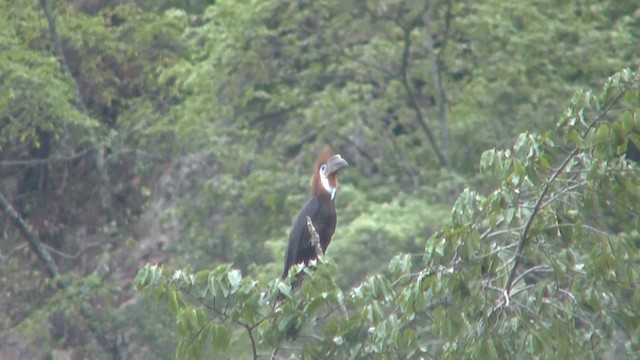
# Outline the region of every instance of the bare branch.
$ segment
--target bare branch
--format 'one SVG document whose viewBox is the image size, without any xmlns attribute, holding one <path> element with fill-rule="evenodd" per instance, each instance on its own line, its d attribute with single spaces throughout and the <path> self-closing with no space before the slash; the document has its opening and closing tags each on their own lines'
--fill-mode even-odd
<svg viewBox="0 0 640 360">
<path fill-rule="evenodd" d="M 427 10 L 423 15 L 423 20 L 425 28 L 425 45 L 427 50 L 429 62 L 429 72 L 434 84 L 436 96 L 436 103 L 438 107 L 438 118 L 441 129 L 441 149 L 445 158 L 449 159 L 448 147 L 449 141 L 449 136 L 446 112 L 446 99 L 440 76 L 439 59 L 435 52 L 433 42 L 432 19 L 432 14 L 435 1 L 432 1 Z"/>
<path fill-rule="evenodd" d="M 103 244 L 103 242 L 93 242 L 89 244 L 88 244 L 83 248 L 73 255 L 65 253 L 45 244 L 43 244 L 44 247 L 52 253 L 66 259 L 76 259 L 92 248 L 101 247 Z"/>
<path fill-rule="evenodd" d="M 451 167 L 449 160 L 441 150 L 430 127 L 427 123 L 417 99 L 415 92 L 409 78 L 409 57 L 411 45 L 410 35 L 413 28 L 403 29 L 404 35 L 404 41 L 403 53 L 401 63 L 402 84 L 407 94 L 410 106 L 414 112 L 416 121 L 427 137 L 430 144 L 441 164 L 449 168 Z"/>
<path fill-rule="evenodd" d="M 31 248 L 36 254 L 45 267 L 50 278 L 54 278 L 58 276 L 59 272 L 56 264 L 51 257 L 49 253 L 31 227 L 20 215 L 0 192 L 0 206 L 4 212 L 15 225 L 26 240 Z"/>
<path fill-rule="evenodd" d="M 28 246 L 28 243 L 21 243 L 8 252 L 7 255 L 1 255 L 0 253 L 0 262 L 5 262 L 11 258 L 16 252 L 22 249 L 27 246 Z"/>
<path fill-rule="evenodd" d="M 247 324 L 241 324 L 246 330 L 250 339 L 252 347 L 252 351 L 253 357 L 254 360 L 258 359 L 257 349 L 256 347 L 256 343 L 252 332 L 253 328 Z"/>
<path fill-rule="evenodd" d="M 50 157 L 42 159 L 15 160 L 10 160 L 0 161 L 0 166 L 26 166 L 46 164 L 53 162 L 62 161 L 70 161 L 74 160 L 83 156 L 91 151 L 91 149 L 86 149 L 69 156 Z"/>
<path fill-rule="evenodd" d="M 321 247 L 320 242 L 319 236 L 314 226 L 310 217 L 306 215 L 307 225 L 307 226 L 311 235 L 311 245 L 315 248 L 316 254 L 319 258 L 325 255 Z"/>
<path fill-rule="evenodd" d="M 559 198 L 565 195 L 586 185 L 587 185 L 587 181 L 581 181 L 564 189 L 556 194 L 550 198 L 544 203 L 540 207 L 543 208 L 549 205 Z"/>
<path fill-rule="evenodd" d="M 520 280 L 524 279 L 527 275 L 534 273 L 547 272 L 553 272 L 553 269 L 547 266 L 546 266 L 538 265 L 540 266 L 535 266 L 528 269 L 524 271 L 518 276 L 517 276 L 513 282 L 513 284 L 517 284 Z M 515 292 L 514 294 L 511 295 L 515 295 Z"/>
</svg>

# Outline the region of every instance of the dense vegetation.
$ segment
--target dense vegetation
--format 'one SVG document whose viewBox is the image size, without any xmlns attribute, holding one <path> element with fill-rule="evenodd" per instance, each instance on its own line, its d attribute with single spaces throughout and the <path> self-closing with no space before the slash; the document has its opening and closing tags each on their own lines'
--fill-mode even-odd
<svg viewBox="0 0 640 360">
<path fill-rule="evenodd" d="M 0 197 L 2 241 L 0 245 L 0 358 L 309 358 L 634 358 L 640 355 L 640 169 L 640 73 L 640 5 L 633 1 L 368 1 L 137 1 L 0 2 Z M 343 172 L 337 199 L 338 227 L 331 246 L 315 272 L 298 267 L 307 277 L 298 291 L 290 288 L 291 278 L 279 280 L 288 227 L 308 192 L 314 154 L 328 143 L 354 166 Z"/>
</svg>

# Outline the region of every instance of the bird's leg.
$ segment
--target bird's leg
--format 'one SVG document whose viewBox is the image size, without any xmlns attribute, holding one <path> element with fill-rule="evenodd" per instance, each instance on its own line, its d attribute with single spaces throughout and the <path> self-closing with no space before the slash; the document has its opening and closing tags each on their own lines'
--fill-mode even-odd
<svg viewBox="0 0 640 360">
<path fill-rule="evenodd" d="M 306 215 L 307 225 L 307 226 L 311 235 L 311 245 L 314 246 L 318 258 L 324 256 L 324 253 L 320 244 L 319 237 L 319 236 L 314 226 L 310 217 Z"/>
</svg>

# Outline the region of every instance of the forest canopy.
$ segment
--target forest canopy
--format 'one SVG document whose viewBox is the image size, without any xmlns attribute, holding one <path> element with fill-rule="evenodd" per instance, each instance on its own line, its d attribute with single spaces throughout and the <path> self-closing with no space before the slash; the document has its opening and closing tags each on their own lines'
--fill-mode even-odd
<svg viewBox="0 0 640 360">
<path fill-rule="evenodd" d="M 640 253 L 640 116 L 640 4 L 628 0 L 505 2 L 492 0 L 472 1 L 176 1 L 43 1 L 0 4 L 0 230 L 0 307 L 0 358 L 105 359 L 140 358 L 545 358 L 635 358 L 640 353 Z M 297 265 L 281 280 L 284 253 L 291 222 L 308 197 L 315 155 L 328 144 L 352 165 L 341 174 L 336 203 L 338 222 L 332 243 L 313 269 Z M 297 272 L 305 275 L 302 283 L 292 287 Z"/>
</svg>

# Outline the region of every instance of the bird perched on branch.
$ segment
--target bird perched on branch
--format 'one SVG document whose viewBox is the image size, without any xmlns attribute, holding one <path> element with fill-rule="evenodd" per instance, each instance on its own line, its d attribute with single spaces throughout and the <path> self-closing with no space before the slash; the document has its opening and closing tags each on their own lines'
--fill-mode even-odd
<svg viewBox="0 0 640 360">
<path fill-rule="evenodd" d="M 290 267 L 295 264 L 303 263 L 307 264 L 311 260 L 316 259 L 318 255 L 311 240 L 311 235 L 307 221 L 307 217 L 309 217 L 318 235 L 321 248 L 324 254 L 329 244 L 336 227 L 336 219 L 335 200 L 338 184 L 337 175 L 339 171 L 349 166 L 346 160 L 329 149 L 325 149 L 319 155 L 315 164 L 311 189 L 311 196 L 298 214 L 291 230 L 286 251 L 284 271 L 282 278 L 286 278 Z"/>
</svg>

